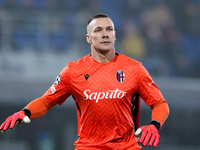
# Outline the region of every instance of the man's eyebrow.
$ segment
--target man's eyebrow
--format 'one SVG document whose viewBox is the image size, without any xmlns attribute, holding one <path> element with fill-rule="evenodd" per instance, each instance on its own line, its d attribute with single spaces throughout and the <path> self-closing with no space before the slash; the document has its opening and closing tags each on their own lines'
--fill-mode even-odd
<svg viewBox="0 0 200 150">
<path fill-rule="evenodd" d="M 109 26 L 106 28 L 110 28 L 114 29 L 113 26 Z"/>
<path fill-rule="evenodd" d="M 101 29 L 103 27 L 98 26 L 93 29 Z"/>
<path fill-rule="evenodd" d="M 93 29 L 102 29 L 104 27 L 98 26 Z M 113 30 L 113 26 L 108 26 L 104 28 L 108 29 L 106 28 L 112 28 Z"/>
</svg>

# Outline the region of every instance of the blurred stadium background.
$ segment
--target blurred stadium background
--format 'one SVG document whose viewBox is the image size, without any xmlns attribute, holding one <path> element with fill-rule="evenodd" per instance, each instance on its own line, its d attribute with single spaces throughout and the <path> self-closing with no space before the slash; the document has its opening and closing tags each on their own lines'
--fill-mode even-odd
<svg viewBox="0 0 200 150">
<path fill-rule="evenodd" d="M 199 100 L 200 94 L 200 0 L 94 0 L 0 0 L 0 106 L 0 121 L 3 122 L 8 116 L 21 109 L 32 100 L 40 96 L 49 88 L 60 71 L 66 66 L 69 61 L 73 61 L 90 53 L 90 48 L 85 39 L 87 20 L 95 14 L 101 12 L 106 13 L 113 19 L 117 33 L 116 51 L 141 61 L 150 73 L 169 104 L 170 108 L 170 116 L 160 132 L 160 143 L 157 149 L 162 150 L 200 150 L 200 131 L 199 127 L 200 121 L 200 104 Z M 0 134 L 0 150 L 71 150 L 74 148 L 73 143 L 76 139 L 76 108 L 71 97 L 61 106 L 57 106 L 51 110 L 43 117 L 33 120 L 30 125 L 23 124 L 17 127 L 17 129 Z M 141 125 L 148 124 L 150 120 L 150 109 L 142 103 Z M 154 148 L 147 147 L 143 149 L 150 150 Z"/>
</svg>

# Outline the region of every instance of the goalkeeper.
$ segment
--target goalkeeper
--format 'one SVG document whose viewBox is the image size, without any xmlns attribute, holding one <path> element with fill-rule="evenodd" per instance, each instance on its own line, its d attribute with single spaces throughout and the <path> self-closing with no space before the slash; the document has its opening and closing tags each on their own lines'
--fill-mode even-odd
<svg viewBox="0 0 200 150">
<path fill-rule="evenodd" d="M 73 96 L 77 108 L 78 130 L 78 140 L 74 142 L 75 150 L 139 150 L 143 147 L 138 144 L 138 142 L 145 146 L 147 145 L 157 147 L 159 140 L 159 131 L 167 118 L 169 114 L 169 109 L 166 101 L 158 88 L 145 68 L 140 62 L 121 54 L 115 52 L 115 47 L 116 33 L 112 19 L 105 14 L 97 14 L 88 21 L 86 39 L 91 46 L 91 54 L 81 58 L 77 61 L 71 62 L 62 70 L 51 87 L 44 93 L 44 95 L 32 101 L 20 111 L 15 113 L 6 119 L 5 121 L 0 127 L 1 132 L 14 128 L 16 124 L 22 122 L 29 123 L 31 118 L 32 119 L 39 117 L 43 115 L 57 104 L 62 105 L 69 96 Z M 140 98 L 142 98 L 146 104 L 152 111 L 152 116 L 148 125 L 139 127 L 140 103 Z"/>
</svg>

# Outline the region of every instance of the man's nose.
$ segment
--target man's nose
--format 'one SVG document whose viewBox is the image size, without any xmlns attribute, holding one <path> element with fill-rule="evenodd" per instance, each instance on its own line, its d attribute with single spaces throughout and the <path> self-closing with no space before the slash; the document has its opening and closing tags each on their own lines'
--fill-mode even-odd
<svg viewBox="0 0 200 150">
<path fill-rule="evenodd" d="M 103 33 L 102 38 L 109 38 L 107 31 L 104 30 Z"/>
<path fill-rule="evenodd" d="M 101 38 L 106 39 L 104 38 L 109 38 L 109 36 L 105 35 Z"/>
</svg>

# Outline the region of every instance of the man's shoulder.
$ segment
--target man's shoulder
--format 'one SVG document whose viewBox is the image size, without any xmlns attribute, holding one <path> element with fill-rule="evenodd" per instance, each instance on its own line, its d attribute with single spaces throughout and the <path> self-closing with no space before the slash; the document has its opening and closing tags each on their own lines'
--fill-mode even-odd
<svg viewBox="0 0 200 150">
<path fill-rule="evenodd" d="M 84 56 L 75 61 L 69 62 L 69 65 L 72 66 L 81 65 L 79 64 L 87 63 L 90 59 L 89 60 L 90 56 L 91 55 L 86 55 L 88 56 Z"/>
<path fill-rule="evenodd" d="M 124 63 L 124 62 L 132 65 L 139 65 L 142 63 L 130 57 L 123 54 L 117 53 L 118 57 L 118 61 L 120 61 Z"/>
<path fill-rule="evenodd" d="M 79 59 L 75 61 L 69 62 L 68 65 L 70 68 L 73 68 L 76 67 L 74 68 L 78 67 L 82 67 L 87 64 L 89 63 L 90 59 L 90 55 L 89 55 L 82 57 Z"/>
</svg>

